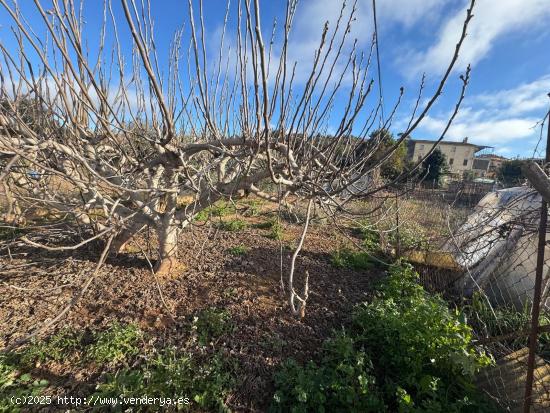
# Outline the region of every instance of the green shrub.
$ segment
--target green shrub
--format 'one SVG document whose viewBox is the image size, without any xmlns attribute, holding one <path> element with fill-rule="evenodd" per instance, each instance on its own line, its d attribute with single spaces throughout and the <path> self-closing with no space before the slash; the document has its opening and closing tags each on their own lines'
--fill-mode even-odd
<svg viewBox="0 0 550 413">
<path fill-rule="evenodd" d="M 376 266 L 377 262 L 373 259 L 373 255 L 363 251 L 353 251 L 347 248 L 338 248 L 332 255 L 332 263 L 335 267 L 342 268 L 350 268 L 358 270 L 370 269 Z"/>
<path fill-rule="evenodd" d="M 241 231 L 247 228 L 247 223 L 245 221 L 238 219 L 234 219 L 236 220 L 223 221 L 219 222 L 218 227 L 219 228 L 225 231 L 236 232 Z"/>
<path fill-rule="evenodd" d="M 132 324 L 124 325 L 116 323 L 105 331 L 98 333 L 95 337 L 95 342 L 87 350 L 87 357 L 92 360 L 99 363 L 117 363 L 125 361 L 136 355 L 140 352 L 140 341 L 142 334 L 138 327 Z"/>
<path fill-rule="evenodd" d="M 221 310 L 213 308 L 209 308 L 201 311 L 193 320 L 192 328 L 196 333 L 199 344 L 204 346 L 225 334 L 230 332 L 233 330 L 233 326 L 231 322 L 231 315 L 225 310 Z"/>
<path fill-rule="evenodd" d="M 194 410 L 198 407 L 207 411 L 229 411 L 224 402 L 233 382 L 229 367 L 218 354 L 199 361 L 195 356 L 179 353 L 174 349 L 167 349 L 147 358 L 138 367 L 121 369 L 114 374 L 107 374 L 103 383 L 98 385 L 94 397 L 111 397 L 145 395 L 149 397 L 161 397 L 172 398 L 176 397 L 189 398 L 189 404 L 180 404 L 177 409 Z M 134 411 L 149 411 L 148 406 L 139 406 Z M 122 411 L 123 407 L 118 406 L 118 411 Z"/>
<path fill-rule="evenodd" d="M 247 254 L 248 252 L 248 247 L 244 246 L 243 244 L 232 247 L 231 246 L 228 250 L 228 253 L 235 256 L 242 256 Z"/>
<path fill-rule="evenodd" d="M 303 366 L 290 359 L 284 362 L 281 369 L 275 374 L 275 383 L 277 390 L 274 395 L 273 402 L 271 410 L 275 412 L 344 412 L 348 411 L 365 412 L 378 412 L 384 410 L 384 405 L 377 388 L 374 376 L 372 372 L 373 367 L 369 356 L 362 350 L 357 350 L 352 338 L 342 333 L 326 341 L 323 347 L 320 364 L 311 361 Z"/>
<path fill-rule="evenodd" d="M 380 250 L 380 235 L 379 231 L 375 230 L 373 225 L 366 220 L 362 220 L 354 229 L 354 231 L 358 232 L 360 236 L 363 240 L 363 246 L 367 251 L 372 252 L 376 252 Z"/>
<path fill-rule="evenodd" d="M 471 328 L 464 322 L 461 314 L 450 310 L 442 299 L 427 294 L 417 282 L 417 275 L 410 265 L 399 264 L 390 267 L 388 277 L 378 289 L 377 295 L 372 302 L 360 305 L 354 311 L 352 324 L 347 332 L 327 341 L 319 364 L 311 362 L 305 367 L 284 365 L 276 379 L 277 389 L 274 398 L 274 410 L 284 411 L 421 412 L 489 412 L 493 408 L 484 401 L 474 385 L 474 376 L 481 368 L 490 364 L 492 359 L 471 345 Z"/>
</svg>

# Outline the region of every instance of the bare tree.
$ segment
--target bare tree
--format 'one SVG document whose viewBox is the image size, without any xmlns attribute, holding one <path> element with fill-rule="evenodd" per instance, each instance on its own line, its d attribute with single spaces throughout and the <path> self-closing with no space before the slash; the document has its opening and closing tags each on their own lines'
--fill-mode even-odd
<svg viewBox="0 0 550 413">
<path fill-rule="evenodd" d="M 297 0 L 287 0 L 282 29 L 273 23 L 269 41 L 264 40 L 259 0 L 238 0 L 234 6 L 228 2 L 219 44 L 208 44 L 202 3 L 188 0 L 188 25 L 175 33 L 166 65 L 160 65 L 149 1 L 120 0 L 125 22 L 117 21 L 112 0 L 103 1 L 103 21 L 98 40 L 87 38 L 82 2 L 51 0 L 47 8 L 38 0 L 33 2 L 42 27 L 31 26 L 15 1 L 0 0 L 0 4 L 11 18 L 15 47 L 1 43 L 0 140 L 3 168 L 1 176 L 11 197 L 19 206 L 9 214 L 18 214 L 29 205 L 37 205 L 69 215 L 91 230 L 89 237 L 75 246 L 54 247 L 28 240 L 32 245 L 50 248 L 74 248 L 96 239 L 113 237 L 112 248 L 118 252 L 141 228 L 150 227 L 158 233 L 159 255 L 156 271 L 165 274 L 176 265 L 178 233 L 193 222 L 195 215 L 217 200 L 237 198 L 250 194 L 278 203 L 290 194 L 308 203 L 308 212 L 289 275 L 290 304 L 295 314 L 304 314 L 308 285 L 306 279 L 304 292 L 299 296 L 293 288 L 294 265 L 306 237 L 313 204 L 333 215 L 355 198 L 371 196 L 398 181 L 382 182 L 372 177 L 419 125 L 437 100 L 455 66 L 472 14 L 472 0 L 453 56 L 432 97 L 420 108 L 423 81 L 410 122 L 393 146 L 381 146 L 380 136 L 369 137 L 373 130 L 390 128 L 403 93 L 402 89 L 387 119 L 382 118 L 382 95 L 374 96 L 377 76 L 369 71 L 378 36 L 373 35 L 370 49 L 365 54 L 351 36 L 357 1 L 343 5 L 334 25 L 319 27 L 320 40 L 307 70 L 290 59 L 292 27 L 298 4 Z M 454 111 L 439 139 L 443 139 L 463 100 L 470 69 L 461 78 L 463 83 Z M 279 189 L 277 193 L 262 192 L 260 182 L 269 181 Z M 29 102 L 33 103 L 36 112 L 31 121 L 28 116 Z M 193 200 L 183 206 L 177 202 L 184 195 Z"/>
</svg>

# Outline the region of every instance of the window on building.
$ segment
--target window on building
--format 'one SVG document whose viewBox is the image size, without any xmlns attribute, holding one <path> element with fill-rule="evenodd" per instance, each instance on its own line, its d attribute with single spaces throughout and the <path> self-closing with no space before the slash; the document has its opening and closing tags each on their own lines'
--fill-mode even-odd
<svg viewBox="0 0 550 413">
<path fill-rule="evenodd" d="M 467 166 L 468 164 L 468 159 L 464 159 L 463 164 L 463 166 Z"/>
<path fill-rule="evenodd" d="M 449 165 L 453 165 L 454 161 L 454 158 L 450 158 L 449 161 Z"/>
</svg>

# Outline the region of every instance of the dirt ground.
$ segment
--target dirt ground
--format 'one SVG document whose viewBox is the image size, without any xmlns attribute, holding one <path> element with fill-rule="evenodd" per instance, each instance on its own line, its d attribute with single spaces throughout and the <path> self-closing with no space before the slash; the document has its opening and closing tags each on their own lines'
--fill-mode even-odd
<svg viewBox="0 0 550 413">
<path fill-rule="evenodd" d="M 227 401 L 232 410 L 253 411 L 263 410 L 272 396 L 272 373 L 281 360 L 291 357 L 301 360 L 312 358 L 331 331 L 346 323 L 355 304 L 367 300 L 373 283 L 381 274 L 381 270 L 358 271 L 334 267 L 331 263 L 331 254 L 346 237 L 327 226 L 313 225 L 298 261 L 297 278 L 301 279 L 306 268 L 310 275 L 310 293 L 305 320 L 298 320 L 290 314 L 285 294 L 281 288 L 281 273 L 287 277 L 291 251 L 289 247 L 299 235 L 299 227 L 286 223 L 284 240 L 269 239 L 267 230 L 252 227 L 236 232 L 217 230 L 212 227 L 195 227 L 181 235 L 178 258 L 186 265 L 169 278 L 156 279 L 139 248 L 131 245 L 128 252 L 109 258 L 86 294 L 61 322 L 49 334 L 64 327 L 79 330 L 106 328 L 114 321 L 137 323 L 157 345 L 177 345 L 189 335 L 190 319 L 202 309 L 215 307 L 227 309 L 236 328 L 216 345 L 236 360 L 236 372 L 240 379 L 237 388 Z M 0 253 L 0 348 L 7 346 L 58 314 L 93 271 L 102 246 L 96 245 L 77 252 L 52 252 L 23 247 Z M 102 366 L 76 370 L 69 361 L 63 363 L 51 363 L 40 373 L 61 391 L 86 394 L 102 372 Z M 240 245 L 248 246 L 248 252 L 241 257 L 228 254 L 228 249 Z"/>
</svg>

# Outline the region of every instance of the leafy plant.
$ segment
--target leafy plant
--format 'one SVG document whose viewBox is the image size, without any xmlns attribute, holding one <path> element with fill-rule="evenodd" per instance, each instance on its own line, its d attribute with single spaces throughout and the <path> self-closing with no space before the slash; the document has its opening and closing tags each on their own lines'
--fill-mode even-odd
<svg viewBox="0 0 550 413">
<path fill-rule="evenodd" d="M 22 409 L 17 405 L 11 402 L 11 397 L 19 398 L 33 396 L 39 396 L 49 384 L 47 380 L 34 378 L 30 373 L 22 373 L 18 367 L 18 357 L 11 353 L 0 353 L 0 413 L 18 412 Z"/>
<path fill-rule="evenodd" d="M 362 350 L 357 350 L 354 345 L 354 340 L 345 333 L 341 333 L 327 340 L 323 347 L 320 364 L 311 361 L 303 366 L 292 360 L 285 361 L 280 369 L 275 375 L 275 383 L 277 390 L 273 396 L 272 412 L 342 412 L 346 411 L 365 412 L 378 412 L 384 410 L 384 405 L 377 388 L 374 376 L 372 372 L 373 367 L 369 356 Z"/>
<path fill-rule="evenodd" d="M 279 240 L 283 239 L 284 229 L 281 223 L 276 219 L 271 219 L 265 222 L 256 224 L 255 226 L 256 228 L 269 230 L 267 237 L 272 239 Z"/>
<path fill-rule="evenodd" d="M 225 310 L 221 310 L 213 308 L 208 308 L 201 311 L 193 320 L 192 328 L 197 334 L 199 344 L 204 346 L 225 334 L 230 332 L 233 330 L 233 326 L 230 321 L 231 315 Z"/>
<path fill-rule="evenodd" d="M 373 255 L 363 251 L 353 251 L 349 249 L 344 247 L 336 250 L 332 255 L 332 263 L 335 267 L 342 268 L 350 268 L 360 270 L 370 269 L 376 266 L 377 262 L 373 259 Z"/>
<path fill-rule="evenodd" d="M 241 231 L 247 228 L 247 224 L 244 220 L 236 219 L 234 220 L 224 221 L 220 221 L 218 225 L 219 228 L 226 231 L 235 232 Z"/>
<path fill-rule="evenodd" d="M 195 220 L 200 221 L 207 221 L 211 216 L 216 217 L 223 217 L 232 213 L 235 213 L 235 207 L 233 204 L 223 200 L 221 200 L 208 207 L 202 210 L 195 216 Z"/>
<path fill-rule="evenodd" d="M 81 346 L 82 335 L 67 329 L 63 329 L 46 340 L 38 341 L 34 341 L 21 353 L 20 358 L 23 365 L 31 366 L 38 362 L 44 363 L 51 360 L 58 361 L 62 360 L 72 353 L 76 352 Z"/>
<path fill-rule="evenodd" d="M 87 349 L 87 357 L 99 363 L 111 363 L 115 364 L 126 360 L 138 354 L 140 350 L 139 344 L 142 333 L 137 326 L 131 324 L 123 325 L 116 323 L 107 330 L 96 335 L 94 343 Z"/>
<path fill-rule="evenodd" d="M 275 377 L 277 391 L 274 396 L 273 410 L 280 411 L 419 412 L 491 412 L 493 408 L 474 387 L 474 376 L 481 368 L 490 364 L 493 360 L 471 344 L 472 332 L 459 312 L 450 310 L 442 299 L 427 294 L 417 282 L 418 275 L 409 265 L 397 264 L 390 267 L 387 279 L 379 286 L 377 295 L 372 302 L 362 304 L 355 309 L 351 327 L 325 342 L 319 363 L 310 362 L 304 366 L 291 362 L 285 363 Z"/>
<path fill-rule="evenodd" d="M 249 199 L 241 202 L 246 206 L 246 211 L 245 209 L 244 215 L 249 216 L 257 216 L 260 214 L 263 203 L 261 200 L 255 199 Z"/>
<path fill-rule="evenodd" d="M 352 330 L 358 346 L 364 346 L 372 357 L 376 359 L 375 374 L 384 389 L 384 397 L 390 409 L 398 409 L 408 411 L 472 411 L 476 406 L 478 396 L 473 385 L 473 377 L 481 368 L 490 364 L 492 359 L 471 345 L 472 331 L 459 312 L 450 310 L 441 298 L 427 294 L 417 282 L 418 275 L 409 264 L 397 264 L 390 267 L 388 277 L 379 289 L 379 295 L 370 303 L 359 306 L 354 313 Z"/>
<path fill-rule="evenodd" d="M 247 254 L 249 249 L 244 245 L 241 244 L 241 245 L 234 246 L 229 248 L 228 251 L 229 254 L 236 256 L 242 256 Z"/>
<path fill-rule="evenodd" d="M 395 231 L 391 231 L 389 235 L 389 242 L 396 248 L 398 243 L 402 251 L 407 250 L 416 249 L 427 250 L 430 246 L 427 238 L 424 234 L 423 228 L 419 225 L 415 225 L 411 223 L 407 223 L 407 225 L 402 226 L 399 228 L 399 232 Z"/>
<path fill-rule="evenodd" d="M 107 374 L 103 383 L 98 385 L 94 396 L 101 397 L 117 397 L 121 396 L 134 397 L 138 395 L 146 395 L 150 397 L 163 397 L 172 398 L 176 395 L 183 398 L 188 397 L 188 404 L 183 403 L 177 406 L 178 409 L 195 410 L 195 406 L 208 411 L 229 411 L 224 402 L 225 398 L 233 384 L 233 380 L 229 367 L 220 355 L 215 355 L 200 360 L 192 355 L 179 353 L 176 349 L 166 349 L 146 359 L 138 367 L 121 369 L 114 374 Z M 136 411 L 148 411 L 147 406 L 139 406 Z M 121 411 L 124 407 L 117 406 Z"/>
</svg>

